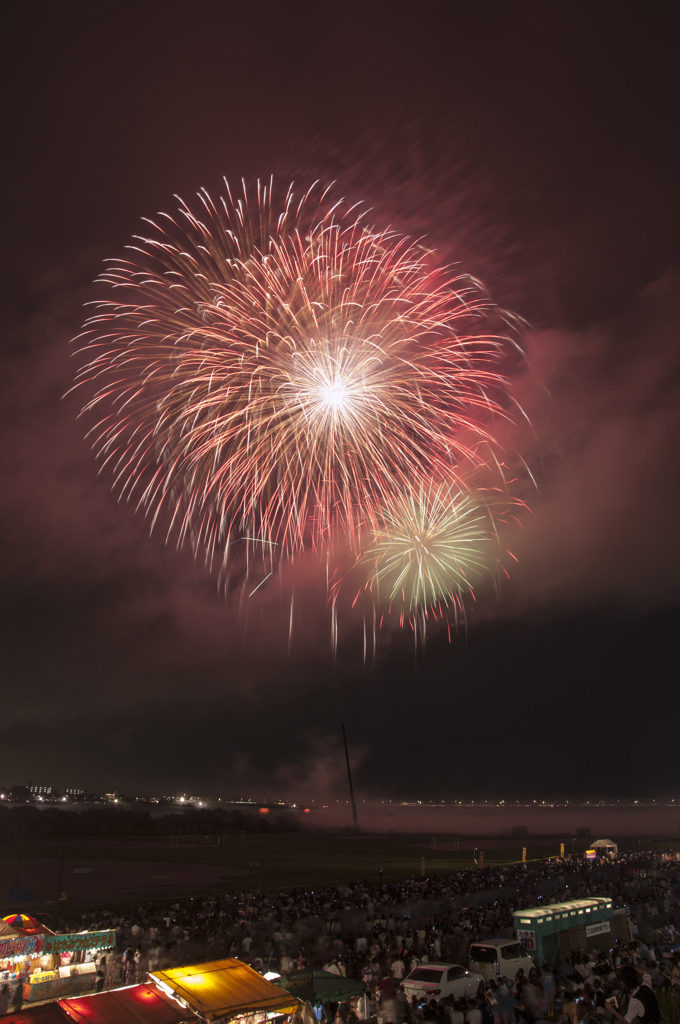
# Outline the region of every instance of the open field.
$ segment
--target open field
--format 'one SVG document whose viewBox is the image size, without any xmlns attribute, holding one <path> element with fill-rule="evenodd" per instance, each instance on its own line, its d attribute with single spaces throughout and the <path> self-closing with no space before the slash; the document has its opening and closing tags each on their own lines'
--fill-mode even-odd
<svg viewBox="0 0 680 1024">
<path fill-rule="evenodd" d="M 60 891 L 66 891 L 68 904 L 112 903 L 143 898 L 162 897 L 225 889 L 236 877 L 247 874 L 246 870 L 225 865 L 197 864 L 84 857 L 22 857 L 21 862 L 10 858 L 0 858 L 0 893 L 4 898 L 16 883 L 32 890 L 36 902 L 45 904 L 56 901 Z"/>
<path fill-rule="evenodd" d="M 378 880 L 381 865 L 384 879 L 446 873 L 475 866 L 474 851 L 484 850 L 484 866 L 521 861 L 522 846 L 527 846 L 527 860 L 558 856 L 560 839 L 504 837 L 461 838 L 459 851 L 451 849 L 452 841 L 442 836 L 438 841 L 439 849 L 431 850 L 431 836 L 414 834 L 365 836 L 294 833 L 248 837 L 245 842 L 230 842 L 223 846 L 175 848 L 156 840 L 100 839 L 82 844 L 57 844 L 34 841 L 0 846 L 0 901 L 5 900 L 12 886 L 19 885 L 33 889 L 36 903 L 56 901 L 60 877 L 70 905 L 194 895 L 212 891 L 236 891 L 253 887 L 274 889 L 339 883 L 359 879 Z M 575 851 L 582 854 L 586 841 L 580 838 L 575 844 Z M 567 842 L 567 852 L 571 852 L 572 842 Z"/>
</svg>

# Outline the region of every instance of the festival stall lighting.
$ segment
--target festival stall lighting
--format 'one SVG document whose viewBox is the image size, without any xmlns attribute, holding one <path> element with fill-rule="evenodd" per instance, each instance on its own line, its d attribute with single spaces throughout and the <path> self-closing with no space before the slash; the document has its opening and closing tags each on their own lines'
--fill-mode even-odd
<svg viewBox="0 0 680 1024">
<path fill-rule="evenodd" d="M 291 1014 L 298 1011 L 299 1001 L 264 978 L 246 964 L 234 958 L 150 973 L 149 977 L 161 990 L 177 999 L 184 1005 L 207 1020 L 225 1019 L 229 1020 L 246 1016 L 250 1019 L 266 1020 L 270 1015 Z"/>
<path fill-rule="evenodd" d="M 7 931 L 0 944 L 0 964 L 4 964 L 5 979 L 15 987 L 19 984 L 23 985 L 23 997 L 25 1002 L 38 1002 L 64 995 L 75 994 L 91 987 L 95 969 L 93 957 L 96 952 L 114 947 L 116 938 L 114 930 L 75 933 L 62 935 L 55 934 L 27 915 L 10 915 L 10 921 L 20 916 L 28 923 L 33 922 L 33 926 L 23 929 L 13 929 L 7 921 L 2 922 Z M 22 964 L 20 978 L 18 971 L 11 971 L 14 976 L 11 980 L 7 969 Z"/>
<path fill-rule="evenodd" d="M 189 1020 L 194 1021 L 196 1017 L 184 1007 L 173 997 L 167 996 L 154 985 L 144 984 L 125 987 L 76 999 L 64 999 L 59 1001 L 60 1008 L 77 1024 L 109 1024 L 113 1021 L 119 1024 L 180 1024 Z"/>
</svg>

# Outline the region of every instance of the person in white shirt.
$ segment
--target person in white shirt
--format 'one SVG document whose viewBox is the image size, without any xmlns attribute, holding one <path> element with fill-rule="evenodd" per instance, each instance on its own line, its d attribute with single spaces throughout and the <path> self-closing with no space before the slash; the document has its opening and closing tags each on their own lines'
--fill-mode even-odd
<svg viewBox="0 0 680 1024">
<path fill-rule="evenodd" d="M 464 1014 L 461 1010 L 459 1001 L 454 1001 L 453 1006 L 449 1013 L 451 1024 L 465 1024 L 465 1018 Z"/>
<path fill-rule="evenodd" d="M 624 984 L 630 993 L 630 997 L 625 1017 L 619 1013 L 612 1001 L 606 1001 L 607 1009 L 623 1024 L 639 1024 L 643 1021 L 647 1024 L 656 1024 L 660 1019 L 660 1013 L 656 997 L 650 985 L 643 981 L 640 985 L 640 977 L 633 965 L 624 965 L 621 970 L 621 974 Z"/>
<path fill-rule="evenodd" d="M 393 977 L 396 982 L 401 982 L 404 976 L 405 965 L 402 959 L 398 955 L 393 961 L 391 967 Z"/>
<path fill-rule="evenodd" d="M 465 1016 L 466 1024 L 482 1024 L 482 1015 L 478 1000 L 472 997 L 469 1001 L 469 1007 Z"/>
</svg>

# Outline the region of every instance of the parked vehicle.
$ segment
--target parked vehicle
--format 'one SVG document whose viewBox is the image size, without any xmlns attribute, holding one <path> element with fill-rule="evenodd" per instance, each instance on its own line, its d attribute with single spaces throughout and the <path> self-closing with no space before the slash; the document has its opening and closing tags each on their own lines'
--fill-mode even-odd
<svg viewBox="0 0 680 1024">
<path fill-rule="evenodd" d="M 469 954 L 470 969 L 481 974 L 486 981 L 503 976 L 513 980 L 518 970 L 522 968 L 527 977 L 531 968 L 535 966 L 534 962 L 528 952 L 517 940 L 509 939 L 497 939 L 472 943 Z"/>
<path fill-rule="evenodd" d="M 482 974 L 465 968 L 459 965 L 435 962 L 429 962 L 415 968 L 402 983 L 402 988 L 410 1001 L 414 995 L 420 1000 L 430 1001 L 434 998 L 437 1002 L 450 995 L 457 999 L 481 995 L 485 989 L 485 980 Z"/>
</svg>

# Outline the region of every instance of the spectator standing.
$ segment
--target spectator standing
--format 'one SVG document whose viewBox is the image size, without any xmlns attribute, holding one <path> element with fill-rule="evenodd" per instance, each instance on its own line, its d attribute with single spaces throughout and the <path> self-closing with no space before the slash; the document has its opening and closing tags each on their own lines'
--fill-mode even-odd
<svg viewBox="0 0 680 1024">
<path fill-rule="evenodd" d="M 20 1012 L 23 1006 L 23 981 L 20 977 L 19 983 L 15 987 L 12 1003 L 15 1013 Z"/>
<path fill-rule="evenodd" d="M 542 969 L 540 978 L 545 998 L 547 1014 L 552 1015 L 554 1011 L 555 996 L 556 986 L 555 977 L 548 965 L 544 963 Z"/>
<path fill-rule="evenodd" d="M 0 1016 L 6 1015 L 9 1011 L 12 995 L 9 986 L 5 982 L 0 990 Z"/>
<path fill-rule="evenodd" d="M 482 1013 L 477 999 L 473 997 L 468 1002 L 469 1007 L 467 1011 L 465 1019 L 467 1024 L 482 1024 Z"/>
<path fill-rule="evenodd" d="M 608 1008 L 614 1017 L 625 1024 L 656 1024 L 660 1019 L 660 1011 L 656 997 L 651 987 L 647 983 L 640 984 L 640 978 L 635 968 L 629 964 L 625 964 L 621 969 L 621 979 L 630 996 L 625 1016 L 621 1015 L 612 1002 L 608 1003 Z"/>
<path fill-rule="evenodd" d="M 96 983 L 96 990 L 98 993 L 102 991 L 105 985 L 107 972 L 107 956 L 102 956 L 99 962 L 96 973 L 97 982 Z"/>
<path fill-rule="evenodd" d="M 460 1002 L 454 999 L 449 1017 L 452 1024 L 464 1024 L 465 1020 L 465 1016 L 461 1009 Z"/>
</svg>

